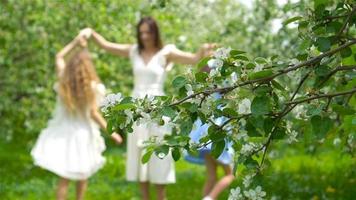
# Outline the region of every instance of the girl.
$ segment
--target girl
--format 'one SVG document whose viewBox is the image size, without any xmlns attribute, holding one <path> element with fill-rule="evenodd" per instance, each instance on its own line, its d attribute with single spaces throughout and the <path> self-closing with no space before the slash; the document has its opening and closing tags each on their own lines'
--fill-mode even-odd
<svg viewBox="0 0 356 200">
<path fill-rule="evenodd" d="M 212 200 L 217 199 L 219 194 L 231 184 L 234 179 L 233 170 L 232 171 L 233 155 L 234 153 L 230 143 L 225 146 L 224 150 L 218 158 L 216 159 L 210 154 L 211 150 L 211 144 L 199 149 L 199 156 L 194 156 L 187 154 L 184 158 L 189 162 L 197 164 L 204 164 L 207 170 L 207 178 L 204 185 L 203 192 L 204 200 Z M 203 124 L 201 120 L 199 119 L 194 123 L 194 127 L 190 134 L 191 141 L 199 144 L 199 140 L 207 134 L 209 126 L 208 124 Z M 219 165 L 223 168 L 225 174 L 219 181 L 217 178 L 217 171 Z M 214 120 L 216 125 L 220 125 L 228 119 L 221 117 Z M 210 73 L 210 67 L 206 66 L 201 70 Z M 217 99 L 221 98 L 221 95 L 215 92 L 214 97 Z"/>
<path fill-rule="evenodd" d="M 216 46 L 212 44 L 204 44 L 197 53 L 184 52 L 178 49 L 172 44 L 164 46 L 161 40 L 158 25 L 154 19 L 150 17 L 145 17 L 140 20 L 137 26 L 137 44 L 119 44 L 110 42 L 94 31 L 88 28 L 83 30 L 85 32 L 90 32 L 95 42 L 102 48 L 115 55 L 130 58 L 132 64 L 134 79 L 134 85 L 133 96 L 139 98 L 145 97 L 146 95 L 150 96 L 165 95 L 163 90 L 166 74 L 172 65 L 172 63 L 189 64 L 196 64 L 200 59 L 209 55 L 213 52 L 210 50 Z M 155 184 L 157 193 L 157 198 L 160 200 L 166 199 L 165 188 L 166 184 L 170 184 L 175 183 L 175 173 L 174 162 L 170 153 L 163 159 L 158 158 L 156 155 L 152 155 L 148 163 L 144 164 L 141 163 L 141 158 L 145 151 L 141 143 L 151 137 L 155 136 L 159 138 L 163 138 L 165 134 L 170 133 L 169 127 L 165 126 L 158 126 L 157 124 L 149 123 L 133 127 L 133 134 L 128 134 L 127 149 L 126 176 L 128 181 L 132 181 L 139 182 L 143 200 L 149 199 L 149 183 Z"/>
<path fill-rule="evenodd" d="M 226 188 L 231 184 L 234 178 L 232 167 L 233 159 L 233 149 L 231 148 L 231 144 L 226 144 L 225 149 L 220 156 L 216 159 L 210 154 L 211 150 L 211 145 L 201 148 L 198 156 L 186 155 L 185 158 L 188 161 L 197 164 L 204 164 L 207 170 L 207 178 L 204 185 L 203 192 L 204 200 L 212 200 L 217 199 L 218 195 Z M 194 124 L 194 128 L 190 134 L 191 141 L 198 143 L 200 138 L 206 135 L 208 130 L 209 126 L 208 124 L 203 124 L 199 118 Z M 223 168 L 225 174 L 219 181 L 217 178 L 217 171 L 219 165 Z M 219 125 L 223 124 L 223 118 L 219 118 L 215 120 L 215 124 Z"/>
<path fill-rule="evenodd" d="M 87 179 L 96 172 L 103 166 L 105 159 L 101 154 L 105 149 L 104 141 L 99 132 L 99 125 L 102 129 L 106 129 L 106 122 L 98 110 L 98 104 L 105 95 L 105 88 L 98 77 L 95 70 L 88 51 L 82 47 L 87 45 L 83 35 L 78 35 L 75 39 L 63 48 L 56 56 L 56 69 L 58 78 L 58 82 L 53 86 L 57 94 L 57 98 L 56 107 L 52 118 L 49 122 L 47 127 L 41 133 L 31 153 L 34 160 L 35 164 L 56 174 L 60 177 L 57 189 L 57 200 L 66 199 L 69 180 L 73 180 L 77 181 L 77 199 L 82 200 L 87 186 Z M 119 145 L 122 141 L 121 135 L 114 133 L 111 136 Z M 70 57 L 68 63 L 65 62 L 64 56 Z"/>
</svg>

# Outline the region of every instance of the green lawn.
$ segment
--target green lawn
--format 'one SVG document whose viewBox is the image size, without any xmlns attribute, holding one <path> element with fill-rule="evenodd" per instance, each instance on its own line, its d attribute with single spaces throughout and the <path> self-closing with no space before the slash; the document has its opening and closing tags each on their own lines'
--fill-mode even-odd
<svg viewBox="0 0 356 200">
<path fill-rule="evenodd" d="M 262 180 L 262 184 L 268 195 L 268 199 L 307 199 L 352 199 L 356 194 L 356 182 L 355 159 L 349 156 L 340 154 L 336 151 L 323 153 L 316 156 L 287 154 L 274 159 L 272 163 L 272 167 L 268 170 Z M 54 199 L 54 190 L 56 186 L 57 177 L 50 173 L 37 167 L 33 166 L 29 153 L 22 148 L 1 144 L 0 161 L 1 161 L 0 174 L 0 199 L 26 199 L 30 200 L 47 199 Z M 133 183 L 129 183 L 125 181 L 125 150 L 121 147 L 119 148 L 109 148 L 105 154 L 107 162 L 104 168 L 102 169 L 90 179 L 89 187 L 86 195 L 86 199 L 98 200 L 103 199 L 107 200 L 114 199 L 139 199 L 139 191 L 137 185 Z M 168 186 L 168 200 L 201 199 L 201 190 L 204 180 L 204 167 L 187 163 L 183 160 L 176 163 L 177 173 L 177 184 Z M 70 199 L 74 199 L 75 191 L 74 184 L 71 184 L 70 191 Z M 238 176 L 232 186 L 240 185 L 242 180 Z M 220 199 L 227 199 L 229 191 L 225 191 Z M 223 171 L 219 171 L 220 176 Z"/>
</svg>

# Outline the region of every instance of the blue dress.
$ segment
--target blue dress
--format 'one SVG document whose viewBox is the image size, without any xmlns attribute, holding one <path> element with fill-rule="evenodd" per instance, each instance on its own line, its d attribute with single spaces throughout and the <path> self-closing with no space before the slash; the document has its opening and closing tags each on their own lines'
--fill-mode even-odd
<svg viewBox="0 0 356 200">
<path fill-rule="evenodd" d="M 199 143 L 199 140 L 203 137 L 207 135 L 209 126 L 208 124 L 203 124 L 201 120 L 197 119 L 194 124 L 193 129 L 190 134 L 191 141 L 195 143 Z M 211 151 L 211 144 L 210 144 L 205 147 L 202 147 L 199 151 L 197 156 L 191 155 L 187 153 L 185 153 L 185 160 L 192 163 L 199 164 L 205 164 L 205 158 L 204 160 L 205 155 L 210 153 Z M 234 153 L 231 142 L 227 143 L 226 141 L 224 150 L 218 158 L 217 161 L 222 164 L 227 165 L 232 164 L 233 162 L 233 157 Z M 220 117 L 215 120 L 216 125 L 220 125 L 228 119 L 224 117 Z"/>
</svg>

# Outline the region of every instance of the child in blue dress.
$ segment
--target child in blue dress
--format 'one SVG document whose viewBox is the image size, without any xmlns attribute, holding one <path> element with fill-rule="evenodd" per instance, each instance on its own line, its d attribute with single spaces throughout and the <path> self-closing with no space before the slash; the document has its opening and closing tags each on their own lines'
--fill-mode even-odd
<svg viewBox="0 0 356 200">
<path fill-rule="evenodd" d="M 198 156 L 189 155 L 189 154 L 185 156 L 185 159 L 190 162 L 197 164 L 205 164 L 207 171 L 207 178 L 204 185 L 203 192 L 204 197 L 203 200 L 210 200 L 217 199 L 218 195 L 231 184 L 234 179 L 233 171 L 232 166 L 234 153 L 230 143 L 226 143 L 224 150 L 216 160 L 211 154 L 211 144 L 208 145 L 199 149 L 199 153 Z M 201 120 L 199 119 L 194 122 L 194 127 L 190 134 L 191 141 L 195 143 L 199 143 L 199 140 L 207 134 L 209 126 L 209 124 L 203 124 Z M 217 175 L 217 169 L 218 165 L 222 167 L 225 173 L 225 174 L 219 181 Z M 228 119 L 222 117 L 215 119 L 215 124 L 218 125 L 224 124 L 222 123 Z M 220 98 L 220 95 L 216 94 L 216 98 Z"/>
</svg>

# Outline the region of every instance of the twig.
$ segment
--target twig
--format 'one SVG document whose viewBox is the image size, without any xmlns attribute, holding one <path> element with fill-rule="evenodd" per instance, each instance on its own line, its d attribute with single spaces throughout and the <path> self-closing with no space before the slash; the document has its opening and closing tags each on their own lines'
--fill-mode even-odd
<svg viewBox="0 0 356 200">
<path fill-rule="evenodd" d="M 355 12 L 356 12 L 356 7 L 354 4 L 352 10 L 350 13 L 345 21 L 345 22 L 342 27 L 337 34 L 336 37 L 339 37 L 343 32 L 346 28 Z"/>
<path fill-rule="evenodd" d="M 299 100 L 286 102 L 286 106 L 287 105 L 299 104 L 304 102 L 313 100 L 323 98 L 332 98 L 338 96 L 346 95 L 348 94 L 352 94 L 356 92 L 356 88 L 353 89 L 348 91 L 347 91 L 336 93 L 328 94 L 316 95 L 312 97 L 307 98 Z"/>
<path fill-rule="evenodd" d="M 337 72 L 340 71 L 352 70 L 356 69 L 356 65 L 352 65 L 354 66 L 341 66 L 337 67 L 328 74 L 326 76 L 321 83 L 318 84 L 319 87 L 323 85 L 329 78 Z"/>
<path fill-rule="evenodd" d="M 291 102 L 293 100 L 296 95 L 303 84 L 308 77 L 311 72 L 310 70 L 301 80 L 299 83 L 297 88 L 293 94 L 290 100 Z"/>
</svg>

